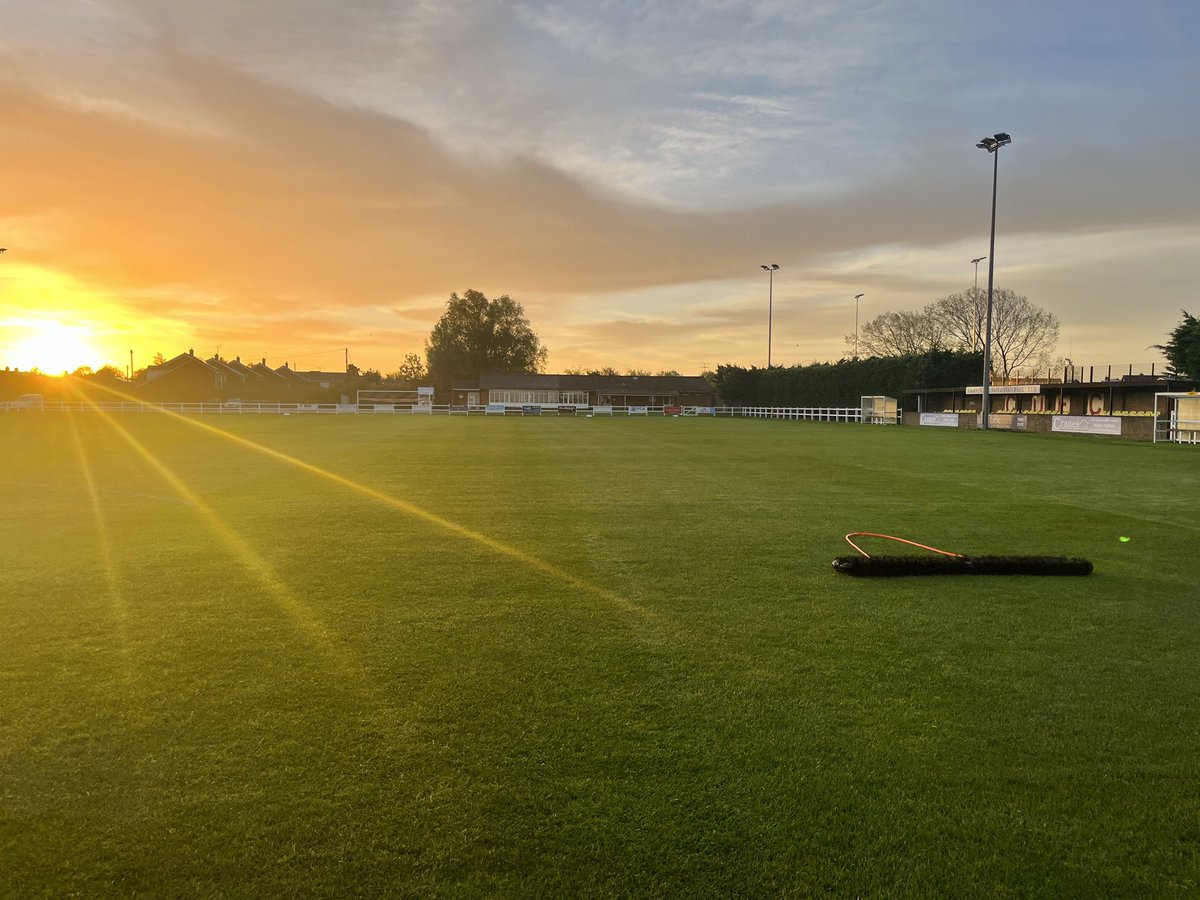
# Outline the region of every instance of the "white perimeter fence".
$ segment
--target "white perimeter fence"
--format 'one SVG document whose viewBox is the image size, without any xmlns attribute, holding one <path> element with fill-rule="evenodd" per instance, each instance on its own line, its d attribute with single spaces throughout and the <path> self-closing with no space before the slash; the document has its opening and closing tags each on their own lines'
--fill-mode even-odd
<svg viewBox="0 0 1200 900">
<path fill-rule="evenodd" d="M 0 412 L 17 414 L 43 412 L 115 412 L 138 413 L 169 412 L 188 415 L 422 415 L 483 416 L 500 414 L 510 416 L 629 416 L 738 417 L 854 423 L 863 422 L 861 408 L 811 407 L 725 407 L 597 406 L 507 405 L 501 408 L 494 404 L 488 407 L 370 404 L 191 403 L 80 402 L 44 401 L 40 402 L 0 403 Z M 898 409 L 895 422 L 900 423 L 902 413 Z"/>
</svg>

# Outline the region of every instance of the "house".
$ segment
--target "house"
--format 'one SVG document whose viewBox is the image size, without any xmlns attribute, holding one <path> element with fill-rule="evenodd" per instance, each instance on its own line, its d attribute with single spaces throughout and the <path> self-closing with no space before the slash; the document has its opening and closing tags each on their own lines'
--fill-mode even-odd
<svg viewBox="0 0 1200 900">
<path fill-rule="evenodd" d="M 162 363 L 148 367 L 136 387 L 139 398 L 149 402 L 203 402 L 216 400 L 225 396 L 230 378 L 230 372 L 222 367 L 212 365 L 196 356 L 192 348 L 188 351 Z"/>
<path fill-rule="evenodd" d="M 274 401 L 281 401 L 290 399 L 290 389 L 293 382 L 287 375 L 268 366 L 264 357 L 260 362 L 252 364 L 249 368 L 260 380 L 258 384 L 259 390 L 259 399 Z"/>
<path fill-rule="evenodd" d="M 686 406 L 712 407 L 716 405 L 716 390 L 703 376 L 624 376 L 594 375 L 485 374 L 475 380 L 455 380 L 451 387 L 451 404 L 475 407 L 491 404 L 593 407 L 598 406 L 636 406 L 659 407 Z"/>
<path fill-rule="evenodd" d="M 274 370 L 287 383 L 289 391 L 293 393 L 302 393 L 307 388 L 314 386 L 306 377 L 293 369 L 285 362 L 282 366 L 278 367 Z"/>
<path fill-rule="evenodd" d="M 224 397 L 238 398 L 254 395 L 254 389 L 260 381 L 259 377 L 237 359 L 233 360 L 223 360 L 217 354 L 205 361 L 209 366 L 226 375 Z"/>
<path fill-rule="evenodd" d="M 149 402 L 216 402 L 236 399 L 250 402 L 287 403 L 328 401 L 330 392 L 346 385 L 348 373 L 298 372 L 287 363 L 272 369 L 264 358 L 253 364 L 244 363 L 239 357 L 225 359 L 216 354 L 206 360 L 200 358 L 190 349 L 174 358 L 147 368 L 136 384 L 137 396 Z"/>
<path fill-rule="evenodd" d="M 347 372 L 328 372 L 312 370 L 313 371 L 298 371 L 299 375 L 303 376 L 309 383 L 314 384 L 322 391 L 326 391 L 336 388 L 345 388 L 348 382 L 349 377 Z"/>
</svg>

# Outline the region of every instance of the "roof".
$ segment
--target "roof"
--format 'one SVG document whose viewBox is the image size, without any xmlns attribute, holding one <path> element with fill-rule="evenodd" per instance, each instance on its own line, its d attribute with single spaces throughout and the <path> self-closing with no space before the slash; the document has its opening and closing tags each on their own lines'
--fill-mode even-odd
<svg viewBox="0 0 1200 900">
<path fill-rule="evenodd" d="M 266 365 L 265 360 L 264 362 L 256 363 L 249 367 L 251 371 L 266 379 L 273 379 L 286 380 L 284 375 Z"/>
<path fill-rule="evenodd" d="M 232 371 L 236 372 L 244 378 L 249 377 L 261 377 L 261 375 L 240 361 L 240 357 L 233 360 L 222 360 L 223 364 Z"/>
<path fill-rule="evenodd" d="M 305 376 L 292 369 L 286 363 L 275 369 L 275 373 L 286 379 L 304 382 L 308 380 Z"/>
<path fill-rule="evenodd" d="M 252 374 L 249 369 L 239 364 L 235 365 L 231 362 L 215 356 L 206 360 L 206 364 L 218 371 L 227 373 L 232 375 L 243 381 Z"/>
<path fill-rule="evenodd" d="M 215 375 L 221 371 L 190 352 L 186 352 L 160 364 L 147 367 L 145 377 L 145 382 L 149 382 L 177 371 L 189 366 L 199 366 Z"/>
<path fill-rule="evenodd" d="M 328 380 L 332 381 L 345 379 L 349 376 L 345 371 L 335 372 L 329 372 L 313 370 L 304 370 L 306 371 L 295 370 L 296 373 L 310 380 L 319 380 L 323 381 Z"/>
<path fill-rule="evenodd" d="M 1093 391 L 1112 388 L 1134 390 L 1148 388 L 1160 388 L 1169 390 L 1174 387 L 1189 385 L 1200 386 L 1200 381 L 1168 375 L 1154 376 L 1145 376 L 1135 375 L 1109 379 L 1086 381 L 1054 381 L 1032 382 L 1027 386 L 1040 388 L 1043 393 L 1050 392 L 1088 390 Z M 938 394 L 961 393 L 972 387 L 977 394 L 980 389 L 979 385 L 972 386 L 905 388 L 900 393 L 909 394 Z M 1011 390 L 1012 386 L 993 382 L 990 386 L 990 391 L 996 393 L 1004 393 L 1006 388 Z"/>
<path fill-rule="evenodd" d="M 590 390 L 608 394 L 645 395 L 681 393 L 712 393 L 716 389 L 702 376 L 559 375 L 486 373 L 479 376 L 479 388 L 525 390 Z"/>
</svg>

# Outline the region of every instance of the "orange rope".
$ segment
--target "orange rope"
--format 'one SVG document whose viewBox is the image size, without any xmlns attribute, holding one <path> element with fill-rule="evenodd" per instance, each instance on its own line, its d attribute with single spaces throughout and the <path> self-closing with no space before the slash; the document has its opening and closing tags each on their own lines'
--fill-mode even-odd
<svg viewBox="0 0 1200 900">
<path fill-rule="evenodd" d="M 886 539 L 906 544 L 947 556 L 959 558 L 965 558 L 963 554 L 943 550 L 902 538 L 885 534 L 866 532 L 851 532 L 844 537 L 851 546 L 865 557 L 870 558 L 870 554 L 861 549 L 851 538 L 865 536 Z"/>
</svg>

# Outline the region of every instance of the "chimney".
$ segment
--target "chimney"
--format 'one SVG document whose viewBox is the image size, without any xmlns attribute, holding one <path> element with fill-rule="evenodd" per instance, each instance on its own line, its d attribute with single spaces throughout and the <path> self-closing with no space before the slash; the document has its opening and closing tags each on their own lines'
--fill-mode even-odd
<svg viewBox="0 0 1200 900">
<path fill-rule="evenodd" d="M 189 352 L 188 350 L 189 355 L 194 356 L 194 348 L 189 348 Z"/>
</svg>

